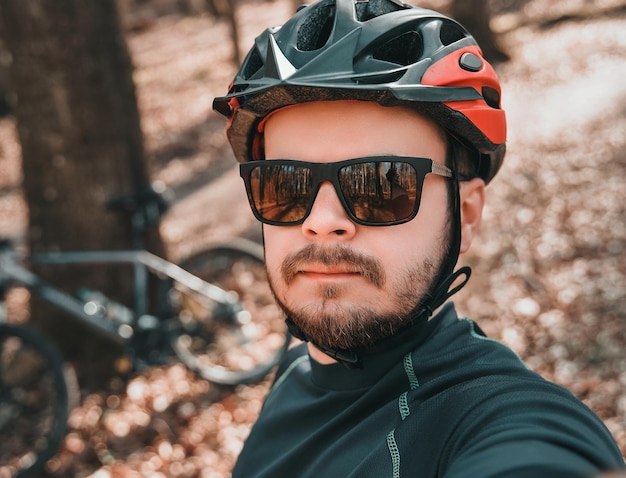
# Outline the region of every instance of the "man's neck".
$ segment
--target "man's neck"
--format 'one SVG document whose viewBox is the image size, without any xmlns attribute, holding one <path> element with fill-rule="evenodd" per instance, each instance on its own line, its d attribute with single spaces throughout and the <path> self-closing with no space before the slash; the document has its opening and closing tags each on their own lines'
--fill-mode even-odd
<svg viewBox="0 0 626 478">
<path fill-rule="evenodd" d="M 325 353 L 320 350 L 314 345 L 310 341 L 307 344 L 309 354 L 312 359 L 319 363 L 323 365 L 327 365 L 337 363 L 337 361 Z"/>
</svg>

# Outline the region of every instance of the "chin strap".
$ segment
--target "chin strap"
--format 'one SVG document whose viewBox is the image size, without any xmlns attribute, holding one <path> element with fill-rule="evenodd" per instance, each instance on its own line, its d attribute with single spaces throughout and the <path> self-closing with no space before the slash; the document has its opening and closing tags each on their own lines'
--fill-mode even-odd
<svg viewBox="0 0 626 478">
<path fill-rule="evenodd" d="M 471 276 L 471 268 L 468 266 L 463 266 L 445 278 L 434 291 L 430 299 L 421 309 L 420 316 L 426 311 L 428 319 L 436 309 L 442 305 L 452 296 L 461 290 L 467 283 Z M 464 276 L 461 282 L 451 289 L 452 285 L 462 276 Z"/>
<path fill-rule="evenodd" d="M 347 367 L 353 369 L 362 368 L 362 361 L 357 352 L 351 350 L 347 350 L 323 346 L 314 341 L 306 334 L 288 317 L 285 321 L 291 335 L 305 342 L 309 342 L 321 351 L 332 358 L 342 363 Z"/>
</svg>

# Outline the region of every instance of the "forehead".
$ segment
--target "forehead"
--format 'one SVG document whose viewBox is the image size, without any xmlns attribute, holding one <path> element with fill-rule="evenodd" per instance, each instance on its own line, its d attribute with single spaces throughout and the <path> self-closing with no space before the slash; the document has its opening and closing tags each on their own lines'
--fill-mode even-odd
<svg viewBox="0 0 626 478">
<path fill-rule="evenodd" d="M 428 157 L 439 162 L 445 162 L 445 144 L 444 135 L 440 127 L 429 119 L 407 108 L 401 107 L 384 107 L 374 102 L 358 101 L 331 101 L 300 104 L 279 110 L 267 118 L 264 129 L 265 154 L 268 159 L 284 158 L 314 161 L 322 155 L 326 161 L 334 161 L 370 155 L 396 155 Z"/>
</svg>

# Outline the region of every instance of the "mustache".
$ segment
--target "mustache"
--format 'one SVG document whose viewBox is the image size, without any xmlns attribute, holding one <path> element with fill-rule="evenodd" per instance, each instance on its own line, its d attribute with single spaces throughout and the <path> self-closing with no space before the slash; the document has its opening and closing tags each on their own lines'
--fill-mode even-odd
<svg viewBox="0 0 626 478">
<path fill-rule="evenodd" d="M 384 269 L 381 262 L 377 259 L 362 253 L 357 252 L 344 245 L 337 245 L 330 248 L 321 246 L 317 244 L 311 244 L 298 251 L 286 257 L 281 266 L 281 274 L 286 284 L 290 284 L 296 277 L 298 273 L 304 269 L 306 265 L 320 263 L 326 266 L 346 266 L 348 271 L 359 274 L 376 286 L 380 287 L 385 283 Z"/>
</svg>

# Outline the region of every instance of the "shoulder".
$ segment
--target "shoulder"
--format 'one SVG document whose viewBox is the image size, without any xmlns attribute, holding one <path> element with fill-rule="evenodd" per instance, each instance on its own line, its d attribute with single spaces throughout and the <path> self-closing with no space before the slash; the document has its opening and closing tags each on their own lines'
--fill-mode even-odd
<svg viewBox="0 0 626 478">
<path fill-rule="evenodd" d="M 412 356 L 415 372 L 427 379 L 443 380 L 447 378 L 454 381 L 465 380 L 467 375 L 473 376 L 488 375 L 525 375 L 539 378 L 529 370 L 519 356 L 510 348 L 498 340 L 488 337 L 474 321 L 466 318 L 459 318 L 456 314 L 453 307 L 447 307 L 434 319 L 433 330 L 428 339 L 413 351 Z"/>
<path fill-rule="evenodd" d="M 306 343 L 301 343 L 289 349 L 278 367 L 274 377 L 274 381 L 270 390 L 270 395 L 281 386 L 286 379 L 299 374 L 307 374 L 310 370 L 310 363 Z"/>
<path fill-rule="evenodd" d="M 503 472 L 531 464 L 556 470 L 590 470 L 619 467 L 621 457 L 614 441 L 601 421 L 592 411 L 565 388 L 546 380 L 525 366 L 515 352 L 501 342 L 488 338 L 473 321 L 449 316 L 443 317 L 429 340 L 411 354 L 415 388 L 409 394 L 409 404 L 416 416 L 427 417 L 428 426 L 442 434 L 440 443 L 445 444 L 440 451 L 443 463 L 465 476 L 479 476 L 486 463 Z M 474 467 L 478 475 L 460 473 Z"/>
<path fill-rule="evenodd" d="M 567 389 L 549 381 L 527 367 L 520 357 L 504 343 L 486 336 L 476 323 L 468 319 L 462 319 L 448 315 L 441 320 L 430 339 L 411 353 L 411 368 L 417 380 L 416 398 L 423 401 L 435 397 L 441 402 L 456 403 L 455 407 L 466 409 L 466 418 L 482 413 L 491 414 L 492 418 L 501 409 L 507 410 L 506 414 L 522 415 L 536 413 L 544 408 L 553 412 L 575 413 L 572 410 L 581 410 L 587 413 L 587 408 Z"/>
</svg>

